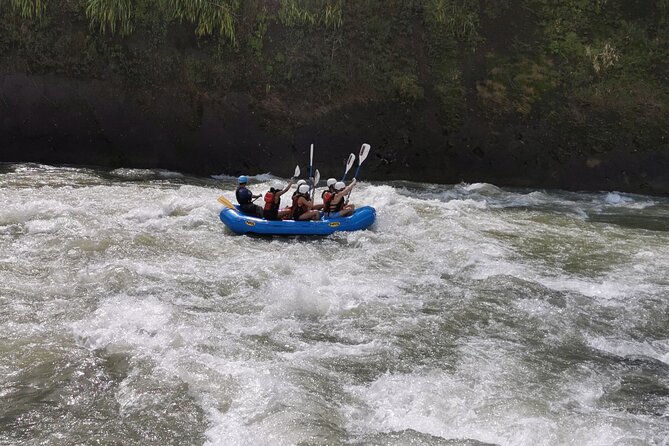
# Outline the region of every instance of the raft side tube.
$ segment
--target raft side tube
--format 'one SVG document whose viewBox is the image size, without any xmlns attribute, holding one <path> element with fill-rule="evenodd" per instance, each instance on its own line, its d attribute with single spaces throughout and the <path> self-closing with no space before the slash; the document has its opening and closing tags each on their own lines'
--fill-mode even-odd
<svg viewBox="0 0 669 446">
<path fill-rule="evenodd" d="M 220 219 L 229 229 L 238 234 L 245 234 L 249 233 L 267 235 L 329 235 L 338 231 L 355 231 L 365 229 L 374 223 L 376 215 L 375 209 L 369 206 L 365 206 L 355 210 L 351 216 L 345 217 L 330 217 L 326 216 L 320 220 L 314 221 L 303 221 L 285 220 L 271 221 L 242 214 L 238 209 L 224 208 L 220 213 Z"/>
</svg>

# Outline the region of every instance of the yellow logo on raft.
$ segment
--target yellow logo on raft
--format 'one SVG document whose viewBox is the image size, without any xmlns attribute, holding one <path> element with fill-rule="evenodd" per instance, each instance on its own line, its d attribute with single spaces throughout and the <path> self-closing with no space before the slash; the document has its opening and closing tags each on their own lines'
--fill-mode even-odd
<svg viewBox="0 0 669 446">
<path fill-rule="evenodd" d="M 249 226 L 255 226 L 255 222 L 247 220 L 246 223 Z"/>
<path fill-rule="evenodd" d="M 332 222 L 328 224 L 330 225 L 328 226 L 332 227 L 336 227 L 340 226 L 340 222 Z"/>
</svg>

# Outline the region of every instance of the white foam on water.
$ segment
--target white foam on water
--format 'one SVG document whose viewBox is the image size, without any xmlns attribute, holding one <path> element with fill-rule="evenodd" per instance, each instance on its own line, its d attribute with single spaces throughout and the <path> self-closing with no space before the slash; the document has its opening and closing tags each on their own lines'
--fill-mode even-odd
<svg viewBox="0 0 669 446">
<path fill-rule="evenodd" d="M 655 205 L 658 203 L 653 200 L 649 200 L 645 197 L 617 192 L 608 192 L 603 198 L 604 203 L 610 206 L 624 208 L 641 210 Z"/>
<path fill-rule="evenodd" d="M 623 202 L 623 198 L 619 193 L 611 192 L 605 196 L 604 201 L 609 204 L 617 204 Z M 630 200 L 626 200 L 627 202 L 632 201 Z"/>
<path fill-rule="evenodd" d="M 33 220 L 49 220 L 70 214 L 78 211 L 78 209 L 55 200 L 44 200 L 26 199 L 26 201 L 19 203 L 9 203 L 0 209 L 0 225 L 6 225 L 29 222 Z"/>
<path fill-rule="evenodd" d="M 622 281 L 599 281 L 572 279 L 566 279 L 563 277 L 557 277 L 553 278 L 546 278 L 540 281 L 544 285 L 554 290 L 575 292 L 588 297 L 595 298 L 599 301 L 611 305 L 625 305 L 624 297 L 629 296 L 630 291 L 636 290 L 634 286 L 628 286 Z"/>
<path fill-rule="evenodd" d="M 306 285 L 295 285 L 288 293 L 282 290 L 279 293 L 270 291 L 267 295 L 273 297 L 273 301 L 266 306 L 264 311 L 268 313 L 271 317 L 288 317 L 294 315 L 298 315 L 301 317 L 318 317 L 327 314 L 333 302 L 326 298 L 314 287 Z"/>
<path fill-rule="evenodd" d="M 449 440 L 466 439 L 495 444 L 519 444 L 545 445 L 568 444 L 598 445 L 625 444 L 640 439 L 649 440 L 646 430 L 646 420 L 641 417 L 634 419 L 609 414 L 597 408 L 599 399 L 603 394 L 601 378 L 593 375 L 579 376 L 577 381 L 567 381 L 564 389 L 554 387 L 553 391 L 564 398 L 559 404 L 553 403 L 531 387 L 541 387 L 544 383 L 533 381 L 516 381 L 527 372 L 524 365 L 503 354 L 503 348 L 498 355 L 492 345 L 464 346 L 464 361 L 452 372 L 430 369 L 419 370 L 410 374 L 384 374 L 368 386 L 353 386 L 349 390 L 361 404 L 343 407 L 344 418 L 350 421 L 349 429 L 358 435 L 365 436 L 376 433 L 401 432 L 408 429 Z"/>
<path fill-rule="evenodd" d="M 469 439 L 500 444 L 631 444 L 639 439 L 658 438 L 668 425 L 657 417 L 619 412 L 599 405 L 604 389 L 616 383 L 615 370 L 602 372 L 578 359 L 563 372 L 542 379 L 543 368 L 528 360 L 535 351 L 575 342 L 621 357 L 647 356 L 667 363 L 667 339 L 634 340 L 632 334 L 651 303 L 660 309 L 668 286 L 661 278 L 666 268 L 668 240 L 661 234 L 640 237 L 630 228 L 596 228 L 574 215 L 574 208 L 602 199 L 549 192 L 508 192 L 491 185 L 409 186 L 403 189 L 361 182 L 352 195 L 354 204 L 376 206 L 378 222 L 370 230 L 318 239 L 305 238 L 273 239 L 234 236 L 219 221 L 218 195 L 234 196 L 231 183 L 221 189 L 184 184 L 180 181 L 126 182 L 71 187 L 16 188 L 1 196 L 0 304 L 11 312 L 1 328 L 30 337 L 30 327 L 44 329 L 52 319 L 65 320 L 70 331 L 62 336 L 100 354 L 121 353 L 129 358 L 129 371 L 114 395 L 126 416 L 162 403 L 168 390 L 183 385 L 207 418 L 206 442 L 213 445 L 341 443 L 408 429 L 448 439 Z M 560 258 L 578 251 L 579 242 L 586 247 L 602 246 L 615 261 L 608 268 L 571 271 Z M 404 343 L 434 327 L 434 344 L 453 343 L 453 352 L 441 357 L 414 351 Z M 286 181 L 262 176 L 253 179 L 258 193 Z M 527 247 L 535 239 L 545 241 L 547 254 Z M 160 384 L 147 391 L 146 380 Z"/>
<path fill-rule="evenodd" d="M 118 168 L 111 171 L 110 174 L 117 177 L 127 179 L 133 179 L 138 180 L 153 177 L 155 174 L 153 170 L 149 169 L 138 169 L 122 168 Z"/>
<path fill-rule="evenodd" d="M 243 394 L 225 411 L 212 408 L 207 411 L 213 426 L 207 433 L 208 445 L 224 445 L 241 446 L 251 444 L 281 445 L 288 444 L 297 444 L 308 439 L 296 428 L 299 421 L 299 412 L 296 406 L 292 412 L 288 406 L 294 399 L 292 395 L 295 390 L 290 383 L 275 375 L 269 369 L 261 373 L 253 369 L 239 369 L 242 380 Z"/>
<path fill-rule="evenodd" d="M 278 178 L 270 173 L 261 173 L 253 175 L 250 174 L 246 174 L 250 181 L 253 180 L 257 182 L 265 182 L 276 179 Z M 219 180 L 228 181 L 232 181 L 236 182 L 239 176 L 233 176 L 222 173 L 218 175 L 211 175 L 211 178 Z M 303 171 L 302 176 L 303 176 L 307 173 Z"/>
<path fill-rule="evenodd" d="M 134 221 L 134 222 L 141 223 L 162 218 L 166 215 L 163 209 L 159 206 L 154 204 L 147 207 L 136 208 L 131 210 L 122 216 L 123 218 Z"/>
<path fill-rule="evenodd" d="M 54 219 L 42 220 L 31 220 L 26 222 L 25 225 L 26 230 L 31 234 L 50 233 L 54 233 L 60 231 L 63 226 L 67 225 L 69 219 L 63 218 L 52 218 Z"/>
<path fill-rule="evenodd" d="M 353 424 L 352 429 L 363 434 L 378 432 L 400 432 L 408 429 L 446 439 L 466 439 L 495 444 L 559 444 L 559 438 L 568 431 L 569 426 L 560 426 L 560 422 L 534 412 L 533 401 L 523 401 L 523 397 L 509 394 L 495 402 L 485 397 L 487 392 L 493 392 L 499 396 L 508 392 L 494 386 L 489 388 L 486 382 L 461 374 L 453 375 L 435 370 L 411 375 L 385 375 L 365 389 L 354 389 L 353 393 L 364 401 L 363 409 L 356 410 L 346 416 Z"/>
<path fill-rule="evenodd" d="M 490 194 L 497 194 L 502 193 L 501 189 L 491 184 L 487 183 L 471 183 L 473 184 L 462 185 L 464 189 L 468 192 L 484 192 Z"/>
<path fill-rule="evenodd" d="M 669 365 L 669 339 L 659 340 L 655 340 L 651 342 L 645 342 L 633 341 L 625 339 L 609 339 L 601 337 L 588 337 L 587 342 L 590 347 L 618 356 L 631 358 L 636 357 L 646 357 L 655 359 Z"/>
<path fill-rule="evenodd" d="M 73 333 L 80 338 L 84 346 L 91 349 L 104 349 L 112 353 L 143 352 L 147 353 L 153 350 L 160 352 L 170 345 L 169 334 L 165 332 L 166 325 L 169 321 L 172 313 L 171 308 L 154 297 L 139 298 L 120 295 L 102 304 L 87 320 L 72 324 Z"/>
<path fill-rule="evenodd" d="M 170 179 L 175 178 L 183 178 L 184 174 L 177 172 L 166 170 L 159 169 L 155 172 L 157 173 L 159 177 L 164 178 Z"/>
</svg>

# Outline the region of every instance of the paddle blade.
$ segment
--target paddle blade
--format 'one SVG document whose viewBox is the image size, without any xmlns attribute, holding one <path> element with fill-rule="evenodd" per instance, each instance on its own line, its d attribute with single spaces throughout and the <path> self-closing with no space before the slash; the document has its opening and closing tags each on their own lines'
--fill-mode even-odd
<svg viewBox="0 0 669 446">
<path fill-rule="evenodd" d="M 301 173 L 300 170 L 299 166 L 298 164 L 295 168 L 295 169 L 293 177 L 295 178 L 299 177 Z"/>
<path fill-rule="evenodd" d="M 228 200 L 223 196 L 221 196 L 218 198 L 218 202 L 222 204 L 231 209 L 235 209 L 234 205 Z"/>
<path fill-rule="evenodd" d="M 347 173 L 351 168 L 355 161 L 355 154 L 351 153 L 347 161 L 346 168 L 345 172 Z"/>
<path fill-rule="evenodd" d="M 320 174 L 318 169 L 316 169 L 313 186 L 314 186 L 314 189 L 317 186 L 320 180 Z"/>
<path fill-rule="evenodd" d="M 363 163 L 363 162 L 366 158 L 369 152 L 371 147 L 370 145 L 365 143 L 366 144 L 362 144 L 359 155 L 358 162 L 359 165 Z"/>
</svg>

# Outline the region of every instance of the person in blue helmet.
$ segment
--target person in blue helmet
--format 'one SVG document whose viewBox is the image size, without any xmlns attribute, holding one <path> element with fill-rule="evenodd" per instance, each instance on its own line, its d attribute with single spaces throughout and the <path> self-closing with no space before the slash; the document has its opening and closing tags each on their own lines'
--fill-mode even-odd
<svg viewBox="0 0 669 446">
<path fill-rule="evenodd" d="M 255 195 L 246 187 L 248 183 L 248 176 L 243 175 L 238 178 L 238 186 L 236 190 L 236 198 L 242 213 L 254 217 L 263 218 L 263 208 L 253 203 L 253 200 L 262 196 L 260 195 Z"/>
</svg>

